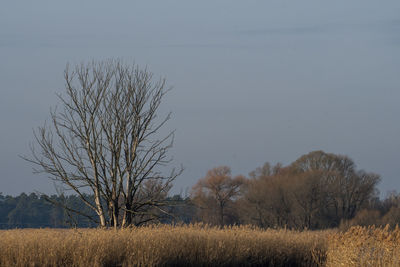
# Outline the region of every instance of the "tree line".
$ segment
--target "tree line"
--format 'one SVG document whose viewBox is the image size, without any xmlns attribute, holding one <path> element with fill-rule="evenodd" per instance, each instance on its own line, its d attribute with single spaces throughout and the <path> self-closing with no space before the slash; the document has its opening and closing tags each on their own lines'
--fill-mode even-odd
<svg viewBox="0 0 400 267">
<path fill-rule="evenodd" d="M 165 204 L 162 211 L 157 210 L 147 211 L 157 215 L 154 220 L 143 220 L 139 225 L 151 223 L 193 223 L 200 222 L 218 226 L 248 224 L 264 228 L 320 229 L 341 227 L 346 228 L 353 225 L 395 225 L 400 222 L 400 194 L 391 191 L 384 200 L 379 198 L 377 186 L 380 180 L 379 175 L 358 170 L 350 157 L 319 151 L 314 151 L 302 156 L 287 166 L 280 164 L 272 165 L 268 162 L 246 175 L 232 176 L 230 168 L 226 166 L 217 167 L 209 170 L 205 176 L 197 181 L 188 196 L 166 194 L 160 201 Z M 0 195 L 0 228 L 71 227 L 95 227 L 99 224 L 93 220 L 97 215 L 76 195 L 38 195 L 33 193 L 29 195 L 24 193 L 16 197 Z M 94 196 L 85 195 L 88 200 Z M 102 202 L 108 201 L 102 198 Z"/>
<path fill-rule="evenodd" d="M 346 156 L 318 151 L 314 151 L 301 157 L 287 166 L 277 164 L 273 166 L 268 162 L 250 173 L 247 178 L 243 176 L 232 177 L 229 167 L 224 166 L 212 169 L 194 186 L 191 197 L 197 208 L 197 220 L 217 225 L 236 224 L 252 224 L 261 227 L 285 227 L 299 229 L 321 229 L 337 227 L 347 224 L 360 224 L 360 216 L 371 218 L 370 214 L 374 214 L 375 220 L 369 221 L 376 224 L 395 223 L 397 219 L 387 220 L 397 212 L 397 195 L 393 194 L 387 199 L 380 201 L 377 186 L 380 180 L 380 176 L 376 174 L 357 169 L 353 160 Z"/>
<path fill-rule="evenodd" d="M 0 229 L 27 228 L 87 228 L 98 227 L 98 224 L 90 218 L 95 217 L 96 213 L 86 206 L 79 196 L 75 195 L 50 195 L 31 193 L 30 194 L 22 193 L 17 196 L 4 195 L 0 192 Z M 161 223 L 170 224 L 178 222 L 184 223 L 188 223 L 192 222 L 195 211 L 193 206 L 190 202 L 189 198 L 185 199 L 178 195 L 166 198 L 165 202 L 170 203 L 166 208 L 168 215 L 158 217 L 157 223 Z M 65 209 L 65 206 L 71 207 L 71 210 Z M 92 197 L 88 195 L 85 197 L 89 198 Z"/>
<path fill-rule="evenodd" d="M 97 225 L 84 216 L 70 212 L 59 205 L 52 205 L 54 201 L 67 204 L 76 210 L 85 213 L 89 211 L 79 197 L 74 195 L 66 196 L 59 196 L 55 195 L 49 196 L 32 193 L 28 195 L 24 193 L 14 197 L 0 193 L 0 229 L 21 228 L 41 228 L 45 227 L 58 228 L 81 227 L 94 227 Z"/>
</svg>

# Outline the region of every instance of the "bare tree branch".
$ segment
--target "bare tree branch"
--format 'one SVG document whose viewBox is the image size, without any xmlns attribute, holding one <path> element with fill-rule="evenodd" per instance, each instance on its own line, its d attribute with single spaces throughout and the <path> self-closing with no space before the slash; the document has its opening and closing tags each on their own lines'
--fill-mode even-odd
<svg viewBox="0 0 400 267">
<path fill-rule="evenodd" d="M 162 175 L 160 168 L 171 163 L 173 159 L 168 156 L 168 151 L 173 146 L 174 132 L 168 133 L 160 139 L 159 134 L 171 117 L 170 113 L 162 119 L 158 118 L 157 112 L 165 95 L 170 89 L 165 87 L 165 78 L 153 82 L 153 74 L 134 65 L 130 67 L 117 59 L 78 65 L 71 69 L 68 64 L 64 72 L 66 93 L 58 95 L 61 103 L 61 108 L 50 110 L 50 123 L 38 128 L 34 133 L 37 148 L 31 145 L 31 157 L 22 157 L 36 166 L 35 172 L 48 173 L 53 180 L 62 184 L 76 193 L 86 205 L 97 213 L 101 226 L 125 227 L 141 221 L 136 216 L 164 205 L 167 194 L 172 182 L 183 170 L 173 171 L 168 175 Z M 147 181 L 151 181 L 156 185 L 149 190 Z M 90 192 L 92 199 L 88 199 L 86 192 Z M 142 217 L 146 221 L 150 219 Z"/>
</svg>

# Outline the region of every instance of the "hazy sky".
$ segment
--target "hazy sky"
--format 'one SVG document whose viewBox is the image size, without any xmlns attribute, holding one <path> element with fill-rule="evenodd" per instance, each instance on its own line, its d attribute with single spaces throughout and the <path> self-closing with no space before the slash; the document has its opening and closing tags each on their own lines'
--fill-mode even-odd
<svg viewBox="0 0 400 267">
<path fill-rule="evenodd" d="M 359 168 L 382 174 L 381 192 L 400 188 L 400 1 L 353 0 L 320 1 L 251 0 L 151 1 L 14 1 L 0 2 L 0 192 L 13 195 L 22 192 L 53 192 L 53 186 L 46 177 L 32 174 L 32 166 L 17 156 L 28 153 L 28 144 L 33 140 L 32 129 L 42 124 L 48 118 L 49 108 L 57 103 L 55 93 L 64 90 L 63 72 L 67 62 L 76 63 L 93 59 L 121 58 L 149 68 L 157 76 L 163 76 L 174 89 L 164 101 L 162 112 L 172 111 L 174 115 L 168 127 L 177 130 L 173 153 L 176 165 L 183 164 L 186 172 L 175 182 L 175 192 L 190 187 L 210 169 L 221 164 L 230 166 L 234 174 L 246 174 L 267 161 L 288 164 L 303 154 L 316 150 L 349 155 Z"/>
</svg>

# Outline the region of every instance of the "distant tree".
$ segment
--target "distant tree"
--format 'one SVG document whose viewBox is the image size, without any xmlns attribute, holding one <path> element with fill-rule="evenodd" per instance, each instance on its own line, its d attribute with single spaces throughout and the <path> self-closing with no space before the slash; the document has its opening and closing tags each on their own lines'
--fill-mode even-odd
<svg viewBox="0 0 400 267">
<path fill-rule="evenodd" d="M 327 205 L 329 204 L 329 198 L 327 194 L 327 189 L 324 183 L 323 172 L 316 170 L 312 170 L 299 173 L 295 173 L 291 174 L 289 186 L 290 195 L 293 197 L 293 214 L 295 218 L 295 223 L 297 228 L 316 229 L 324 225 L 323 219 L 323 215 Z"/>
<path fill-rule="evenodd" d="M 269 176 L 277 175 L 283 168 L 282 164 L 280 163 L 278 163 L 273 166 L 268 162 L 267 162 L 261 167 L 256 168 L 256 170 L 252 171 L 249 173 L 249 177 L 253 179 L 262 179 L 266 177 L 271 177 Z"/>
<path fill-rule="evenodd" d="M 0 229 L 19 228 L 33 228 L 54 227 L 59 228 L 72 227 L 93 227 L 98 226 L 92 222 L 88 221 L 87 217 L 81 216 L 75 213 L 70 214 L 61 206 L 52 205 L 52 203 L 64 203 L 73 209 L 79 212 L 86 213 L 92 216 L 97 215 L 85 205 L 79 197 L 73 195 L 62 197 L 55 195 L 50 196 L 42 195 L 39 196 L 34 193 L 29 194 L 21 193 L 20 195 L 15 197 L 11 196 L 5 196 L 0 202 Z M 53 200 L 49 203 L 49 199 Z"/>
<path fill-rule="evenodd" d="M 132 224 L 136 225 L 156 219 L 166 203 L 162 196 L 166 196 L 172 182 L 181 171 L 172 170 L 170 174 L 164 176 L 159 169 L 172 161 L 168 154 L 173 142 L 173 131 L 161 137 L 160 130 L 170 118 L 170 113 L 163 118 L 159 118 L 157 113 L 163 98 L 167 91 L 165 80 L 153 81 L 153 75 L 145 69 L 141 69 L 135 65 L 131 66 L 125 65 L 120 61 L 111 60 L 78 65 L 72 70 L 67 66 L 64 74 L 66 90 L 65 95 L 59 95 L 62 107 L 52 110 L 50 124 L 39 128 L 35 133 L 36 146 L 32 146 L 32 155 L 24 158 L 36 165 L 35 172 L 47 173 L 54 180 L 75 193 L 92 210 L 97 214 L 98 222 L 101 226 L 125 227 Z M 150 182 L 156 185 L 151 187 L 151 193 L 147 186 Z"/>
<path fill-rule="evenodd" d="M 286 227 L 316 229 L 321 228 L 338 227 L 342 220 L 349 221 L 361 210 L 370 208 L 371 203 L 376 203 L 377 191 L 376 187 L 380 179 L 379 175 L 356 169 L 354 162 L 349 158 L 345 156 L 326 153 L 322 151 L 315 151 L 301 157 L 290 165 L 285 167 L 280 165 L 272 168 L 267 164 L 251 173 L 242 201 L 240 211 L 242 220 L 264 227 Z"/>
<path fill-rule="evenodd" d="M 370 209 L 364 209 L 357 212 L 357 213 L 352 219 L 348 220 L 342 220 L 339 226 L 339 229 L 343 230 L 347 230 L 349 228 L 353 226 L 369 226 L 373 225 L 378 226 L 382 226 L 382 217 L 379 211 L 378 210 Z"/>
<path fill-rule="evenodd" d="M 50 227 L 49 219 L 49 215 L 52 207 L 50 203 L 40 198 L 34 193 L 27 195 L 23 192 L 20 196 L 16 197 L 16 206 L 8 214 L 8 224 L 13 225 L 17 227 L 41 227 L 39 226 Z"/>
<path fill-rule="evenodd" d="M 342 218 L 346 220 L 353 218 L 358 211 L 364 208 L 364 205 L 368 203 L 370 199 L 374 198 L 377 193 L 376 187 L 380 180 L 380 176 L 373 173 L 367 173 L 362 170 L 356 170 L 356 166 L 352 160 L 346 156 L 332 154 L 321 151 L 314 151 L 302 156 L 291 165 L 298 173 L 310 171 L 319 171 L 322 183 L 326 188 L 325 192 L 329 200 L 328 204 L 331 209 L 334 222 L 337 226 Z"/>
<path fill-rule="evenodd" d="M 271 164 L 268 162 L 267 162 L 261 167 L 256 168 L 256 170 L 250 172 L 249 174 L 250 178 L 256 179 L 262 177 L 267 177 L 272 175 L 272 171 Z"/>
<path fill-rule="evenodd" d="M 242 220 L 246 223 L 254 224 L 264 228 L 267 227 L 277 227 L 290 226 L 292 222 L 292 201 L 289 190 L 290 186 L 289 180 L 286 174 L 286 169 L 279 166 L 280 172 L 271 172 L 270 175 L 266 175 L 267 173 L 254 176 L 247 183 L 246 189 L 241 203 L 240 210 Z"/>
<path fill-rule="evenodd" d="M 383 216 L 381 220 L 381 224 L 384 225 L 388 224 L 392 226 L 400 225 L 400 207 L 392 206 L 389 211 Z"/>
<path fill-rule="evenodd" d="M 226 223 L 225 218 L 230 215 L 227 210 L 241 193 L 241 188 L 245 183 L 245 178 L 241 176 L 232 177 L 230 168 L 226 166 L 221 166 L 208 171 L 206 177 L 199 180 L 197 184 L 193 187 L 192 194 L 192 201 L 200 208 L 203 218 L 210 215 L 216 220 L 210 220 L 211 218 L 205 221 L 217 223 L 222 226 Z"/>
<path fill-rule="evenodd" d="M 190 197 L 179 195 L 175 195 L 167 198 L 168 202 L 172 204 L 170 206 L 169 204 L 168 212 L 171 216 L 166 217 L 160 222 L 165 223 L 184 223 L 186 224 L 194 222 L 195 215 L 196 211 L 196 207 L 195 206 L 191 200 Z"/>
</svg>

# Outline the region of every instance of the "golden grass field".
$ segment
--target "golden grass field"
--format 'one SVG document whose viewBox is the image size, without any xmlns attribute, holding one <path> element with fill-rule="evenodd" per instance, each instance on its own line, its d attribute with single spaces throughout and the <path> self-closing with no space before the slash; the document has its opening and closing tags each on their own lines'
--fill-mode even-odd
<svg viewBox="0 0 400 267">
<path fill-rule="evenodd" d="M 51 229 L 38 229 L 6 230 L 0 231 L 0 266 L 329 266 L 400 266 L 400 230 L 396 230 L 355 227 L 344 233 L 331 230 L 327 231 L 319 231 L 263 230 L 247 226 L 233 227 L 221 229 L 201 225 L 177 226 L 158 225 L 137 228 L 117 230 L 91 229 L 71 229 L 67 230 Z"/>
<path fill-rule="evenodd" d="M 400 266 L 400 229 L 397 227 L 391 231 L 387 225 L 385 228 L 365 227 L 356 226 L 343 233 L 335 233 L 330 235 L 327 240 L 328 246 L 326 267 L 347 266 L 352 267 L 350 266 L 396 267 Z"/>
</svg>

